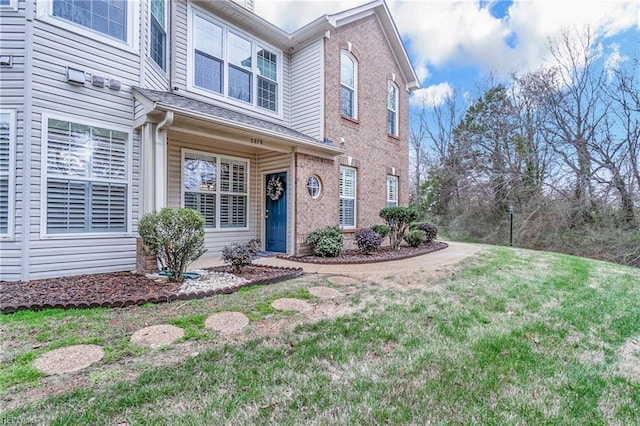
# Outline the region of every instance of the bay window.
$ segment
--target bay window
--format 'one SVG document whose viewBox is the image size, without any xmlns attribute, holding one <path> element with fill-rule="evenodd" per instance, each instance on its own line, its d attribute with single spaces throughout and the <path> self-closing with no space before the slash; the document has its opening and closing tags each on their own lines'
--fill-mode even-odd
<svg viewBox="0 0 640 426">
<path fill-rule="evenodd" d="M 220 94 L 233 101 L 237 101 L 274 112 L 278 112 L 278 98 L 280 75 L 280 54 L 243 34 L 194 9 L 193 18 L 195 30 L 193 34 L 193 87 Z"/>
<path fill-rule="evenodd" d="M 46 234 L 101 233 L 128 232 L 128 196 L 130 184 L 129 169 L 129 134 L 126 132 L 51 118 L 45 121 L 45 147 L 43 151 L 45 167 L 44 179 L 46 212 Z"/>
</svg>

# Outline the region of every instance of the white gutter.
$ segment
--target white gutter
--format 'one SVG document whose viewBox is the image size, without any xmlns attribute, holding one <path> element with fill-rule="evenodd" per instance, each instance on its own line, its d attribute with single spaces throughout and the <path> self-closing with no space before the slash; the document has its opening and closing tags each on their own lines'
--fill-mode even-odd
<svg viewBox="0 0 640 426">
<path fill-rule="evenodd" d="M 155 138 L 155 210 L 158 211 L 167 205 L 166 195 L 167 193 L 167 134 L 166 129 L 172 125 L 174 118 L 174 113 L 171 111 L 167 111 L 163 120 L 156 125 Z"/>
</svg>

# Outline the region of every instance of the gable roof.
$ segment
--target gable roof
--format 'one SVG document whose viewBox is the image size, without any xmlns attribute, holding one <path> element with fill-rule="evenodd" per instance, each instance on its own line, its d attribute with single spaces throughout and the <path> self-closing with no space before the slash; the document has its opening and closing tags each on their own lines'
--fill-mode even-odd
<svg viewBox="0 0 640 426">
<path fill-rule="evenodd" d="M 327 32 L 363 18 L 373 15 L 377 18 L 399 66 L 406 84 L 406 89 L 410 91 L 420 88 L 420 82 L 410 61 L 399 33 L 385 0 L 377 0 L 331 15 L 326 14 L 307 24 L 290 34 L 284 31 L 233 1 L 207 0 L 208 7 L 213 9 L 222 14 L 228 19 L 252 29 L 252 33 L 275 45 L 284 50 L 292 52 L 319 38 L 324 37 Z"/>
</svg>

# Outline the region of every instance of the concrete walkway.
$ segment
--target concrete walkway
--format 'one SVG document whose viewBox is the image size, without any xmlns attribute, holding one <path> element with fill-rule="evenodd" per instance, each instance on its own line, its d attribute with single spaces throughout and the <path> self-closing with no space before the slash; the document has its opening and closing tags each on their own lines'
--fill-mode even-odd
<svg viewBox="0 0 640 426">
<path fill-rule="evenodd" d="M 478 254 L 483 249 L 479 245 L 455 242 L 448 242 L 449 247 L 445 249 L 412 258 L 395 261 L 361 264 L 313 264 L 290 261 L 273 257 L 257 259 L 254 263 L 276 266 L 293 267 L 302 267 L 305 273 L 338 274 L 362 278 L 371 278 L 396 272 L 406 273 L 422 269 L 433 270 L 455 264 L 468 257 Z M 189 266 L 189 270 L 224 265 L 219 257 L 200 258 Z"/>
</svg>

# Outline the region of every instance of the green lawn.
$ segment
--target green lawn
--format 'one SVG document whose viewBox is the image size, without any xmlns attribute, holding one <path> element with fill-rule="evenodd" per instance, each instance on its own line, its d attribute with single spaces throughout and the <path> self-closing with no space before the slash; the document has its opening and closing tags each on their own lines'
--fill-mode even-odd
<svg viewBox="0 0 640 426">
<path fill-rule="evenodd" d="M 76 343 L 96 343 L 106 348 L 107 358 L 76 377 L 77 387 L 44 399 L 30 397 L 0 416 L 0 423 L 69 425 L 110 424 L 198 425 L 204 424 L 565 424 L 570 425 L 637 424 L 640 417 L 640 270 L 557 254 L 491 247 L 435 282 L 428 271 L 363 282 L 350 289 L 329 284 L 324 276 L 312 275 L 269 286 L 256 287 L 203 300 L 116 310 L 24 312 L 0 317 L 3 345 L 9 348 L 0 365 L 0 399 L 32 395 L 50 382 L 31 367 L 31 360 L 48 349 Z M 310 322 L 301 314 L 275 311 L 267 303 L 278 297 L 300 297 L 315 305 L 322 302 L 304 290 L 313 285 L 330 285 L 345 294 L 335 302 L 350 308 L 346 316 Z M 187 336 L 174 347 L 153 351 L 134 347 L 127 339 L 137 327 L 165 322 L 187 328 Z M 221 310 L 242 310 L 252 321 L 243 337 L 224 338 L 203 327 L 205 316 Z M 280 327 L 278 333 L 264 333 L 264 326 Z"/>
</svg>

